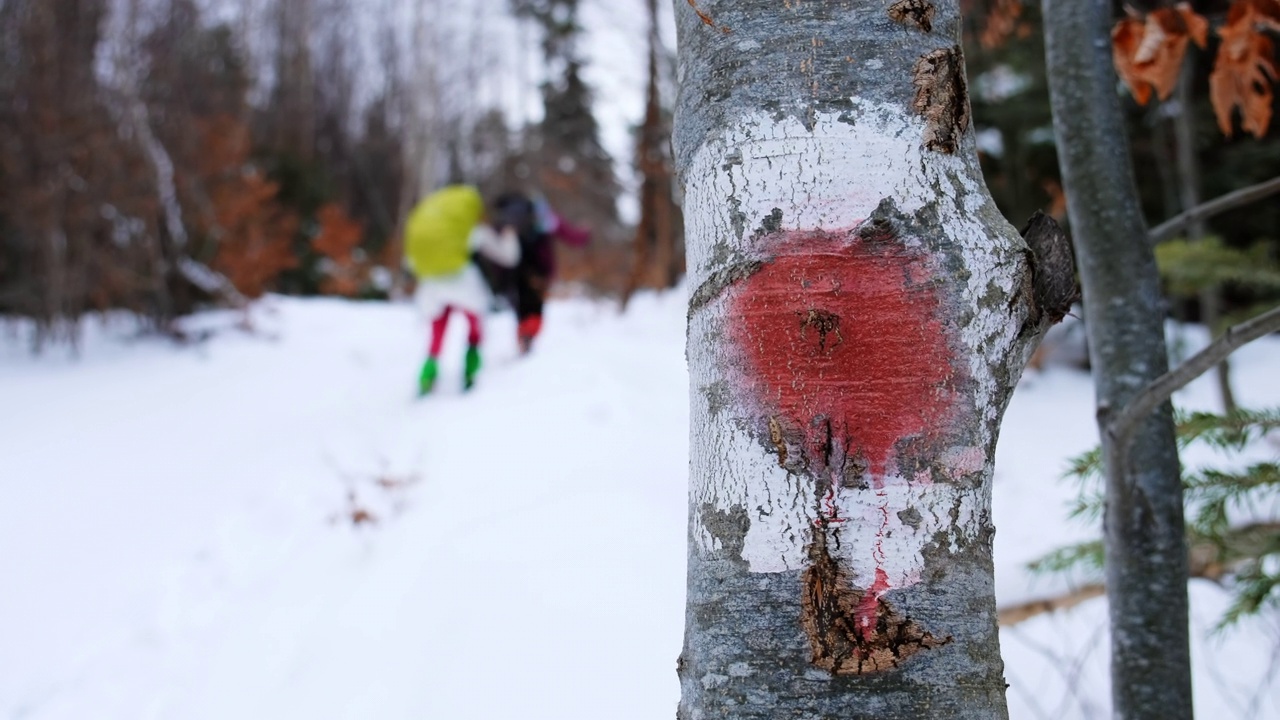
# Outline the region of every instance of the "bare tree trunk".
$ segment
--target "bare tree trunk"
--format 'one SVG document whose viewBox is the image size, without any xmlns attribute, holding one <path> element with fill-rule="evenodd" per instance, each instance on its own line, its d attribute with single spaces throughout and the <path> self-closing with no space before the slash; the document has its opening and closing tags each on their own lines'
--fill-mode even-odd
<svg viewBox="0 0 1280 720">
<path fill-rule="evenodd" d="M 413 180 L 409 185 L 410 192 L 406 212 L 418 198 L 432 190 L 439 180 L 439 143 L 442 96 L 440 79 L 439 46 L 440 0 L 429 0 L 414 4 L 414 24 L 411 49 L 414 69 L 408 83 L 415 95 L 411 103 L 412 115 L 409 121 L 414 140 L 410 145 L 413 149 L 413 158 L 407 166 Z"/>
<path fill-rule="evenodd" d="M 1044 0 L 1047 58 L 1056 137 L 1084 292 L 1086 323 L 1101 427 L 1138 392 L 1168 369 L 1163 328 L 1164 309 L 1156 266 L 1137 198 L 1111 58 L 1109 0 Z M 1107 462 L 1106 575 L 1110 611 L 1113 699 L 1116 718 L 1191 718 L 1191 700 L 1186 583 L 1188 568 L 1179 463 L 1168 402 L 1141 425 L 1127 454 L 1109 433 L 1102 432 L 1103 452 Z"/>
<path fill-rule="evenodd" d="M 956 1 L 718 2 L 676 0 L 682 81 L 677 110 L 676 163 L 684 183 L 691 284 L 688 351 L 691 380 L 690 546 L 685 644 L 678 666 L 682 688 L 680 718 L 1006 718 L 992 575 L 990 487 L 993 454 L 1004 407 L 1039 337 L 1074 292 L 1069 253 L 1060 234 L 1032 232 L 1034 252 L 1001 216 L 983 185 L 971 128 Z M 1065 282 L 1071 293 L 1053 293 L 1053 280 Z"/>
<path fill-rule="evenodd" d="M 138 48 L 141 42 L 137 29 L 139 8 L 137 0 L 130 0 L 126 22 L 127 42 L 122 44 L 120 56 L 116 58 L 119 74 L 117 81 L 125 105 L 123 118 L 138 141 L 154 173 L 155 191 L 174 259 L 173 267 L 184 280 L 233 307 L 242 308 L 249 302 L 228 279 L 190 256 L 186 226 L 178 196 L 172 157 L 152 128 L 149 108 L 142 96 L 140 84 L 146 70 Z M 157 318 L 162 329 L 167 330 L 176 315 L 168 284 L 169 264 L 159 237 L 148 236 L 146 240 L 151 260 L 151 284 L 157 306 Z"/>
<path fill-rule="evenodd" d="M 179 248 L 185 245 L 185 231 L 174 183 L 174 169 L 170 157 L 152 131 L 148 108 L 142 98 L 140 84 L 146 70 L 142 55 L 142 40 L 139 26 L 141 10 L 139 0 L 130 0 L 127 5 L 124 26 L 125 39 L 116 44 L 117 55 L 115 59 L 118 89 L 123 97 L 125 119 L 151 164 L 155 177 L 155 188 L 171 243 Z M 144 232 L 142 241 L 146 246 L 150 267 L 149 285 L 156 305 L 155 319 L 161 330 L 167 330 L 175 315 L 168 285 L 169 268 L 159 233 Z"/>
<path fill-rule="evenodd" d="M 669 165 L 662 146 L 664 139 L 662 131 L 658 67 L 658 33 L 657 0 L 646 0 L 650 26 L 648 37 L 648 81 L 644 119 L 641 126 L 637 146 L 637 160 L 642 179 L 639 193 L 640 217 L 635 231 L 633 263 L 622 295 L 621 306 L 624 312 L 634 293 L 642 287 L 670 287 L 676 279 L 668 277 L 675 244 L 669 209 L 671 202 L 669 179 Z"/>
<path fill-rule="evenodd" d="M 1195 140 L 1195 124 L 1191 106 L 1194 63 L 1186 62 L 1183 67 L 1176 91 L 1179 112 L 1173 116 L 1177 151 L 1178 183 L 1181 211 L 1187 211 L 1200 205 L 1200 173 Z M 1215 285 L 1201 290 L 1199 296 L 1201 311 L 1201 320 L 1213 338 L 1218 335 L 1221 322 L 1221 288 Z M 1230 381 L 1229 361 L 1224 361 L 1215 368 L 1215 378 L 1218 386 L 1220 399 L 1225 413 L 1234 413 L 1237 407 Z M 1196 219 L 1188 227 L 1188 236 L 1194 241 L 1201 240 L 1206 234 L 1205 220 Z"/>
<path fill-rule="evenodd" d="M 277 64 L 276 90 L 279 98 L 276 111 L 280 116 L 272 120 L 274 146 L 278 149 L 289 152 L 301 160 L 311 160 L 314 154 L 316 134 L 314 101 L 315 85 L 311 35 L 315 26 L 312 9 L 312 0 L 276 0 Z"/>
</svg>

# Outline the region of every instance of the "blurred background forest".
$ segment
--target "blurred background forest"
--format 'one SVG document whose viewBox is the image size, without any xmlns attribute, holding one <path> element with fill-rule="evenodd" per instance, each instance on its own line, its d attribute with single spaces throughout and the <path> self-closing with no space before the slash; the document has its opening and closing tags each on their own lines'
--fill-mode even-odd
<svg viewBox="0 0 1280 720">
<path fill-rule="evenodd" d="M 639 145 L 632 157 L 615 158 L 603 147 L 585 75 L 577 0 L 476 1 L 466 8 L 402 0 L 2 0 L 0 18 L 0 312 L 37 320 L 36 346 L 55 339 L 73 339 L 84 314 L 121 307 L 147 317 L 159 330 L 205 303 L 238 304 L 267 292 L 385 297 L 398 286 L 400 224 L 416 200 L 445 182 L 473 182 L 489 197 L 509 188 L 541 193 L 564 215 L 590 228 L 597 242 L 562 261 L 562 279 L 598 292 L 622 293 L 632 286 L 673 285 L 684 261 L 665 153 L 668 117 L 657 103 L 659 86 L 669 74 L 671 50 L 658 44 L 655 2 L 638 6 L 638 40 L 648 43 L 649 104 L 631 130 Z M 647 242 L 639 267 L 632 255 L 638 230 Z M 631 217 L 624 223 L 618 207 L 625 188 Z"/>
<path fill-rule="evenodd" d="M 678 190 L 672 181 L 668 147 L 675 58 L 667 2 L 641 0 L 613 17 L 643 50 L 624 59 L 644 81 L 622 91 L 607 79 L 590 85 L 592 26 L 580 0 L 476 0 L 461 4 L 412 0 L 0 0 L 0 314 L 35 319 L 35 345 L 76 338 L 79 320 L 89 313 L 124 308 L 145 317 L 159 331 L 175 332 L 172 320 L 208 304 L 236 305 L 267 292 L 387 298 L 400 286 L 400 225 L 414 201 L 444 182 L 474 182 L 490 197 L 506 188 L 541 193 L 566 217 L 593 230 L 590 248 L 564 253 L 561 280 L 583 291 L 625 297 L 639 287 L 673 287 L 684 270 Z M 988 183 L 1005 215 L 1017 226 L 1039 208 L 1063 219 L 1066 205 L 1057 172 L 1037 3 L 1018 0 L 967 0 L 964 30 L 974 117 Z M 1280 168 L 1277 130 L 1225 136 L 1216 122 L 1208 88 L 1218 42 L 1213 31 L 1206 49 L 1192 47 L 1176 92 L 1143 105 L 1126 96 L 1132 146 L 1147 217 L 1152 225 L 1206 199 L 1268 179 Z M 1176 316 L 1195 321 L 1208 304 L 1212 322 L 1277 296 L 1280 203 L 1264 201 L 1196 228 L 1198 243 L 1170 243 L 1162 253 Z M 1223 26 L 1231 1 L 1197 3 L 1214 28 Z M 621 150 L 608 151 L 602 133 L 630 133 Z M 616 112 L 621 92 L 636 93 L 629 118 Z"/>
</svg>

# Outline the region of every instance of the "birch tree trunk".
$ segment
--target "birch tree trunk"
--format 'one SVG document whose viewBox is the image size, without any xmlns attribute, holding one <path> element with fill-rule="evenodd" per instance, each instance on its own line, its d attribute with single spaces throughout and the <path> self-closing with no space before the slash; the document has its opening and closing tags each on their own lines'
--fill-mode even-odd
<svg viewBox="0 0 1280 720">
<path fill-rule="evenodd" d="M 1003 718 L 1007 715 L 994 600 L 990 506 L 992 461 L 1003 410 L 1040 333 L 1063 312 L 1051 280 L 1071 282 L 1071 261 L 1060 234 L 1031 249 L 999 214 L 982 181 L 971 129 L 956 0 L 770 0 L 675 0 L 681 58 L 674 152 L 684 184 L 691 286 L 688 345 L 692 427 L 689 571 L 685 644 L 678 666 L 682 688 L 680 718 Z"/>
<path fill-rule="evenodd" d="M 1047 66 L 1059 156 L 1084 293 L 1086 321 L 1106 473 L 1105 552 L 1111 634 L 1112 690 L 1115 718 L 1172 720 L 1192 717 L 1188 631 L 1188 567 L 1180 471 L 1170 407 L 1167 401 L 1136 430 L 1127 449 L 1108 430 L 1110 417 L 1168 368 L 1163 326 L 1165 310 L 1155 261 L 1138 201 L 1110 55 L 1111 0 L 1043 0 Z"/>
</svg>

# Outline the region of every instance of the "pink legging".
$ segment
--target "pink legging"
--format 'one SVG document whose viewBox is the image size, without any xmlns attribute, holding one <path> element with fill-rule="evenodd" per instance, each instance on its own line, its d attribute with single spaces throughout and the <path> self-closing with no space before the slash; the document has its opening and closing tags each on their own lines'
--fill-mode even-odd
<svg viewBox="0 0 1280 720">
<path fill-rule="evenodd" d="M 438 357 L 442 347 L 450 313 L 456 308 L 447 304 L 440 313 L 432 322 L 432 327 L 429 353 L 431 357 Z M 481 340 L 481 328 L 480 317 L 475 313 L 458 307 L 459 312 L 464 313 L 469 325 L 469 329 L 467 342 L 469 346 L 477 346 Z"/>
</svg>

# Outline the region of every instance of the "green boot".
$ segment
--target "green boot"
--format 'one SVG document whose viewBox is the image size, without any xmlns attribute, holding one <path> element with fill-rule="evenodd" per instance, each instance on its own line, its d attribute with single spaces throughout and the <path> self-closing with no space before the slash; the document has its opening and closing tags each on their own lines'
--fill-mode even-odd
<svg viewBox="0 0 1280 720">
<path fill-rule="evenodd" d="M 465 357 L 464 376 L 464 380 L 463 384 L 464 390 L 468 390 L 472 388 L 474 384 L 476 376 L 481 366 L 481 360 L 478 345 L 470 345 L 467 349 Z"/>
<path fill-rule="evenodd" d="M 429 357 L 425 362 L 422 368 L 419 381 L 419 396 L 424 396 L 430 393 L 433 387 L 438 374 L 437 360 L 433 357 Z"/>
</svg>

